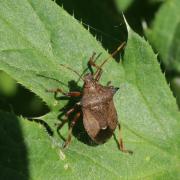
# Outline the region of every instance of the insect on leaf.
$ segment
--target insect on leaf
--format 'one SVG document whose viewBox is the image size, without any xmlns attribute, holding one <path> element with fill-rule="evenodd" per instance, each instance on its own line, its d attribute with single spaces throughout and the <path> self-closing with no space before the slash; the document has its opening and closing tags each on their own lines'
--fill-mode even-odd
<svg viewBox="0 0 180 180">
<path fill-rule="evenodd" d="M 15 150 L 19 151 L 23 147 L 26 151 L 21 162 L 28 168 L 26 173 L 22 170 L 22 177 L 34 179 L 78 179 L 119 179 L 178 179 L 179 175 L 179 165 L 180 163 L 178 150 L 180 146 L 179 135 L 179 121 L 180 117 L 175 100 L 165 80 L 164 76 L 161 72 L 157 59 L 149 44 L 128 27 L 128 38 L 124 56 L 121 63 L 116 63 L 113 59 L 104 65 L 101 83 L 104 84 L 111 80 L 113 85 L 121 88 L 115 95 L 115 105 L 118 112 L 119 121 L 122 123 L 124 142 L 127 148 L 133 150 L 134 154 L 131 156 L 120 152 L 113 138 L 105 144 L 98 146 L 92 146 L 85 144 L 78 139 L 78 135 L 73 137 L 71 146 L 63 152 L 59 147 L 63 142 L 60 138 L 50 138 L 41 126 L 22 118 L 18 118 L 13 115 L 8 115 L 0 114 L 2 126 L 6 123 L 7 118 L 12 119 L 19 124 L 18 129 L 23 137 L 23 145 L 19 146 L 20 139 L 12 139 L 11 133 L 8 129 L 10 125 L 5 128 L 1 128 L 1 136 L 3 143 L 3 147 L 1 151 L 0 164 L 2 169 L 6 172 L 6 177 L 19 177 L 19 169 L 8 163 L 17 158 L 18 153 L 14 154 Z M 103 53 L 98 62 L 99 63 L 108 56 L 107 52 L 103 49 L 100 43 L 72 17 L 68 13 L 51 1 L 47 0 L 42 1 L 30 0 L 6 0 L 0 2 L 0 69 L 7 73 L 24 86 L 32 91 L 46 102 L 52 109 L 50 113 L 42 118 L 56 131 L 55 125 L 59 112 L 56 111 L 59 106 L 64 106 L 65 102 L 55 100 L 53 95 L 44 91 L 47 89 L 60 87 L 68 91 L 68 81 L 76 81 L 79 79 L 73 73 L 59 66 L 59 64 L 66 64 L 81 73 L 87 66 L 87 61 L 94 51 Z M 62 136 L 67 136 L 67 127 L 65 126 L 62 131 Z M 38 75 L 38 74 L 56 79 L 61 81 L 61 83 Z M 79 129 L 77 133 L 83 135 L 83 130 Z M 8 154 L 6 150 L 10 148 L 12 149 Z M 78 82 L 78 86 L 82 86 L 82 82 Z M 6 139 L 7 145 L 3 140 Z M 17 146 L 10 146 L 13 144 Z"/>
</svg>

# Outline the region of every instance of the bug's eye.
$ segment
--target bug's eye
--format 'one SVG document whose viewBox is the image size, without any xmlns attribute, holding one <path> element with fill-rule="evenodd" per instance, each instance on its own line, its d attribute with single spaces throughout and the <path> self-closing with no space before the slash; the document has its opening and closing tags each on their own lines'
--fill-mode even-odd
<svg viewBox="0 0 180 180">
<path fill-rule="evenodd" d="M 112 90 L 113 94 L 114 94 L 120 89 L 117 87 L 113 87 Z"/>
<path fill-rule="evenodd" d="M 116 92 L 117 91 L 119 90 L 119 87 L 116 87 L 114 88 Z"/>
</svg>

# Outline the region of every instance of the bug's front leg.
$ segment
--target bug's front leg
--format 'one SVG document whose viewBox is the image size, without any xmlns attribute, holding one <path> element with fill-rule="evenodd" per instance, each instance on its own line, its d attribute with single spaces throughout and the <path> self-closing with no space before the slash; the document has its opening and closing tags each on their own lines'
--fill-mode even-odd
<svg viewBox="0 0 180 180">
<path fill-rule="evenodd" d="M 79 112 L 78 112 L 73 119 L 70 125 L 68 133 L 68 136 L 63 147 L 64 148 L 66 148 L 69 144 L 71 142 L 72 130 L 74 126 L 80 117 L 81 113 Z"/>
<path fill-rule="evenodd" d="M 64 92 L 61 88 L 55 88 L 57 89 L 52 89 L 46 90 L 47 92 L 56 93 L 60 93 L 64 95 L 64 96 L 71 97 L 77 97 L 81 96 L 81 93 L 77 91 L 68 92 Z"/>
<path fill-rule="evenodd" d="M 131 154 L 133 154 L 133 151 L 129 150 L 127 150 L 124 146 L 122 136 L 122 131 L 121 133 L 122 129 L 121 131 L 121 126 L 119 122 L 118 122 L 119 136 L 118 141 L 119 149 L 123 152 Z"/>
<path fill-rule="evenodd" d="M 90 68 L 92 66 L 96 68 L 97 69 L 95 73 L 94 74 L 94 78 L 96 81 L 100 81 L 99 80 L 102 74 L 102 68 L 98 66 L 95 62 L 96 58 L 95 57 L 95 53 L 93 53 L 93 54 L 89 60 L 88 63 L 89 66 L 90 64 Z"/>
</svg>

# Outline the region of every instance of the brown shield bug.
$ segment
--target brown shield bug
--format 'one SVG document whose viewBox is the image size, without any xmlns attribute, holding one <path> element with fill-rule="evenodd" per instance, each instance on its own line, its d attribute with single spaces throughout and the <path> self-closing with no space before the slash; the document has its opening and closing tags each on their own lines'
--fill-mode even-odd
<svg viewBox="0 0 180 180">
<path fill-rule="evenodd" d="M 78 72 L 75 71 L 71 68 L 65 65 L 61 65 L 66 68 L 71 70 L 79 76 L 84 82 L 83 88 L 82 92 L 75 92 L 77 91 L 65 93 L 62 89 L 58 88 L 57 89 L 47 90 L 48 92 L 61 93 L 66 96 L 71 97 L 76 97 L 80 96 L 82 101 L 77 102 L 71 109 L 66 112 L 66 119 L 63 123 L 68 120 L 68 116 L 73 112 L 74 112 L 77 106 L 80 106 L 83 114 L 83 122 L 85 129 L 90 137 L 95 143 L 100 144 L 105 143 L 113 134 L 118 125 L 119 133 L 118 144 L 120 151 L 125 152 L 131 153 L 133 152 L 124 148 L 123 142 L 121 134 L 121 127 L 119 123 L 115 106 L 114 107 L 113 97 L 119 88 L 110 85 L 109 81 L 106 86 L 100 85 L 99 81 L 102 74 L 102 66 L 121 49 L 124 47 L 125 43 L 122 43 L 107 59 L 106 58 L 100 66 L 96 65 L 95 60 L 95 53 L 93 53 L 92 57 L 89 59 L 88 64 L 92 69 L 92 67 L 96 68 L 95 73 L 89 73 L 81 77 Z M 73 118 L 71 123 L 69 127 L 68 136 L 65 142 L 64 148 L 68 146 L 71 140 L 72 130 L 74 126 L 79 119 L 82 112 L 77 112 Z M 62 123 L 60 126 L 62 127 Z"/>
</svg>

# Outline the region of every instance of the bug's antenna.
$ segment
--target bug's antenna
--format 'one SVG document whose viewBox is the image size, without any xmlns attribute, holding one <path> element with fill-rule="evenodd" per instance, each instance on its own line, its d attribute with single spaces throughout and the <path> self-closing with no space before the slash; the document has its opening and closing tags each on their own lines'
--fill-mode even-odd
<svg viewBox="0 0 180 180">
<path fill-rule="evenodd" d="M 75 73 L 75 74 L 79 76 L 80 79 L 84 81 L 84 80 L 80 74 L 76 71 L 70 67 L 66 65 L 62 64 L 59 64 L 59 65 L 64 67 L 69 70 L 70 70 Z"/>
<path fill-rule="evenodd" d="M 109 59 L 113 57 L 125 46 L 126 42 L 124 42 L 111 54 L 110 55 L 110 56 L 105 59 L 102 63 L 103 64 L 100 64 L 99 68 L 103 68 L 102 67 Z"/>
<path fill-rule="evenodd" d="M 36 74 L 37 76 L 49 79 L 53 80 L 61 84 L 62 84 L 62 85 L 67 87 L 67 85 L 61 81 L 57 79 L 47 76 L 39 74 Z"/>
</svg>

